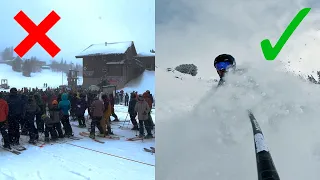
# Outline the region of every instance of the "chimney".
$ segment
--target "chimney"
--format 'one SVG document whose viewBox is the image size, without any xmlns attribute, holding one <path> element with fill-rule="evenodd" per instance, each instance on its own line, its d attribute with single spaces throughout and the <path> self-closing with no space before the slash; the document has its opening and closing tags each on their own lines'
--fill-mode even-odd
<svg viewBox="0 0 320 180">
<path fill-rule="evenodd" d="M 105 46 L 107 46 L 107 42 L 105 42 Z"/>
</svg>

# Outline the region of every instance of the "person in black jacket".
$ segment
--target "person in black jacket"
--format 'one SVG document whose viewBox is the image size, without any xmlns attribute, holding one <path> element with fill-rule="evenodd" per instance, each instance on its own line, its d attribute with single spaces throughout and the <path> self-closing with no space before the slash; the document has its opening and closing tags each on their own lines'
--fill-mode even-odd
<svg viewBox="0 0 320 180">
<path fill-rule="evenodd" d="M 29 143 L 31 144 L 35 144 L 37 139 L 39 138 L 38 133 L 35 127 L 34 120 L 36 115 L 40 110 L 39 106 L 36 103 L 33 95 L 29 95 L 28 100 L 25 106 L 25 118 L 26 122 L 28 125 L 28 129 L 30 140 L 29 138 Z"/>
<path fill-rule="evenodd" d="M 64 136 L 61 125 L 61 112 L 60 114 L 61 109 L 58 106 L 58 102 L 57 100 L 53 100 L 51 104 L 53 105 L 49 108 L 50 118 L 51 121 L 45 121 L 47 130 L 44 131 L 48 133 L 47 135 L 45 132 L 45 137 L 48 137 L 46 140 L 48 140 L 49 137 L 49 131 L 51 135 L 51 137 L 53 140 L 56 139 L 56 135 L 58 132 L 58 137 L 60 138 L 64 138 Z M 48 118 L 47 120 L 49 120 Z"/>
<path fill-rule="evenodd" d="M 129 98 L 129 96 L 127 92 L 125 95 L 125 106 L 128 106 Z"/>
<path fill-rule="evenodd" d="M 137 102 L 136 95 L 137 94 L 132 93 L 130 99 L 129 105 L 128 108 L 128 112 L 130 116 L 131 121 L 133 125 L 133 128 L 130 130 L 139 130 L 138 125 L 136 120 L 137 112 L 135 110 L 135 106 Z"/>
<path fill-rule="evenodd" d="M 35 94 L 34 96 L 35 102 L 36 102 L 40 109 L 41 110 L 37 112 L 36 117 L 36 121 L 37 129 L 36 127 L 37 132 L 42 133 L 44 132 L 44 123 L 42 118 L 41 118 L 43 114 L 46 114 L 46 105 L 45 103 L 41 98 L 39 94 Z"/>
<path fill-rule="evenodd" d="M 25 114 L 24 113 L 25 111 L 24 104 L 21 99 L 19 95 L 17 93 L 17 89 L 15 88 L 11 88 L 10 91 L 9 98 L 8 96 L 7 102 L 9 107 L 8 120 L 8 132 L 10 144 L 15 145 L 20 145 L 19 142 L 20 136 L 19 127 L 19 122 L 23 119 Z"/>
<path fill-rule="evenodd" d="M 28 133 L 28 124 L 25 118 L 25 116 L 24 116 L 20 119 L 19 123 L 21 128 L 21 135 L 26 135 L 27 137 Z M 26 91 L 27 92 L 22 92 L 22 94 L 18 94 L 18 95 L 21 99 L 21 101 L 23 105 L 24 108 L 28 100 L 28 92 Z"/>
<path fill-rule="evenodd" d="M 81 128 L 85 128 L 86 127 L 85 120 L 85 116 L 84 118 L 85 112 L 88 108 L 88 104 L 86 100 L 86 95 L 82 93 L 81 95 L 80 93 L 80 97 L 81 98 L 77 99 L 76 107 L 76 111 L 75 113 L 77 117 L 79 123 L 79 127 Z"/>
</svg>

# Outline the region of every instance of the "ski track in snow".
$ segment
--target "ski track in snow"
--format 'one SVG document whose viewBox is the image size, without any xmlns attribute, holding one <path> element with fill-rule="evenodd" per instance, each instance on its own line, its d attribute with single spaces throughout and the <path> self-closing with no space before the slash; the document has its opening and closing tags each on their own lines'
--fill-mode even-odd
<svg viewBox="0 0 320 180">
<path fill-rule="evenodd" d="M 86 180 L 90 180 L 90 178 L 85 176 L 78 172 L 70 171 L 69 172 L 78 176 L 81 177 Z"/>
</svg>

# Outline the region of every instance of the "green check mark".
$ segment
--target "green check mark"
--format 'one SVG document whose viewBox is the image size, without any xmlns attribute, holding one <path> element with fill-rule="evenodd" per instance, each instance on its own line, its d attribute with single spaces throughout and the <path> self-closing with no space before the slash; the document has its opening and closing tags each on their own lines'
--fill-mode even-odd
<svg viewBox="0 0 320 180">
<path fill-rule="evenodd" d="M 274 47 L 271 46 L 270 40 L 266 39 L 262 41 L 261 42 L 261 48 L 265 57 L 265 59 L 270 61 L 274 60 L 286 43 L 287 41 L 305 17 L 309 12 L 312 9 L 310 8 L 305 8 L 301 10 L 300 11 L 291 22 L 287 28 L 285 30 L 278 41 Z"/>
</svg>

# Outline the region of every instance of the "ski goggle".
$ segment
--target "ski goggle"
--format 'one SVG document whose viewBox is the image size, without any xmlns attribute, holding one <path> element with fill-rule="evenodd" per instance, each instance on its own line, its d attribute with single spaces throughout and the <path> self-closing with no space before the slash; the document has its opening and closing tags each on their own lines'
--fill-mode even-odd
<svg viewBox="0 0 320 180">
<path fill-rule="evenodd" d="M 231 65 L 231 63 L 229 62 L 220 62 L 215 65 L 216 70 L 227 70 Z"/>
</svg>

